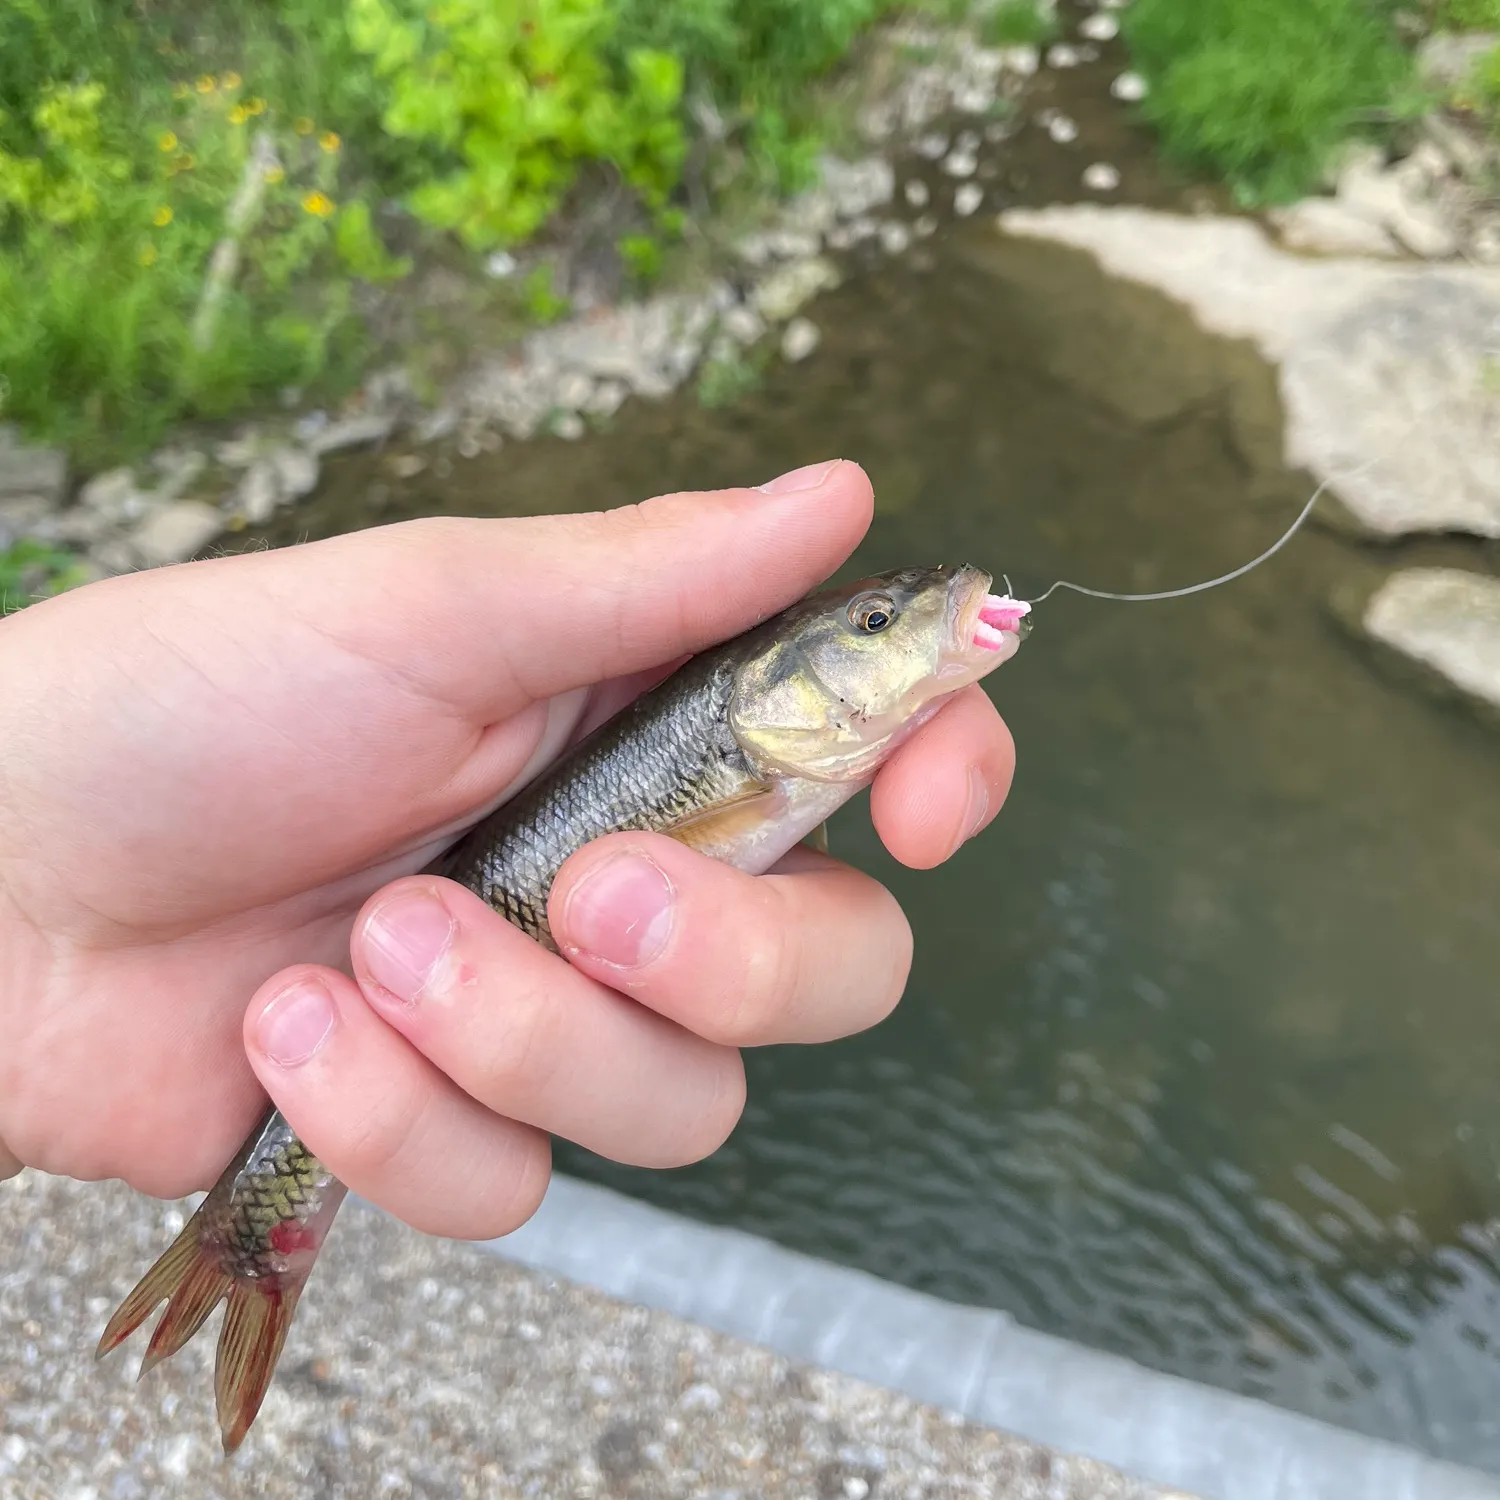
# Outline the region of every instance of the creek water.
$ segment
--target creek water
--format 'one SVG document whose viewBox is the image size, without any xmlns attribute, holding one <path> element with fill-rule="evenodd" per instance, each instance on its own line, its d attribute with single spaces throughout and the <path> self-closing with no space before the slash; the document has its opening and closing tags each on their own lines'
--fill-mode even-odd
<svg viewBox="0 0 1500 1500">
<path fill-rule="evenodd" d="M 1500 1470 L 1500 1095 L 1494 1039 L 1500 1000 L 1500 778 L 1492 730 L 1382 674 L 1333 620 L 1329 597 L 1402 561 L 1449 559 L 1500 572 L 1495 551 L 1441 542 L 1374 550 L 1313 528 L 1260 572 L 1211 595 L 1133 607 L 1056 595 L 1018 656 L 987 683 L 1019 742 L 1012 797 L 992 829 L 937 872 L 911 873 L 883 854 L 861 802 L 834 821 L 833 850 L 888 881 L 912 918 L 918 955 L 905 1003 L 875 1031 L 831 1047 L 770 1049 L 749 1057 L 750 1107 L 733 1139 L 708 1162 L 674 1173 L 631 1172 L 563 1147 L 560 1166 L 706 1220 L 729 1223 L 952 1299 L 1006 1309 L 1030 1325 L 1454 1459 Z M 513 514 L 610 506 L 673 489 L 757 482 L 801 463 L 842 454 L 866 465 L 878 493 L 878 519 L 850 568 L 970 559 L 1033 593 L 1059 575 L 1108 589 L 1160 589 L 1222 573 L 1262 549 L 1313 489 L 1311 478 L 1284 470 L 1275 376 L 1248 348 L 1207 336 L 1165 298 L 1106 278 L 1086 256 L 1002 237 L 986 215 L 928 241 L 919 258 L 870 266 L 816 306 L 825 342 L 806 366 L 781 367 L 728 411 L 702 411 L 691 394 L 624 410 L 608 431 L 573 445 L 546 438 L 401 482 L 376 458 L 351 461 L 266 539 L 281 542 L 424 513 Z M 1072 195 L 1080 160 L 1018 139 L 997 192 L 1041 202 Z M 1104 133 L 1134 201 L 1181 201 L 1119 119 L 1075 99 L 1072 113 Z"/>
</svg>

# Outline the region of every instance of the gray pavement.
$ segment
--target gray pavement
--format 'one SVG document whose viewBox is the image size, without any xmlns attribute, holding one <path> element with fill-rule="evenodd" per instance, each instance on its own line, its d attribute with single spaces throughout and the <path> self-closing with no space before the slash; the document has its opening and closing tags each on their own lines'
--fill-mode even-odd
<svg viewBox="0 0 1500 1500">
<path fill-rule="evenodd" d="M 143 1200 L 115 1184 L 82 1185 L 29 1173 L 0 1187 L 0 1500 L 250 1500 L 382 1500 L 386 1497 L 496 1497 L 764 1500 L 1160 1500 L 1161 1492 L 1085 1459 L 1067 1458 L 853 1378 L 820 1370 L 661 1312 L 630 1305 L 474 1248 L 423 1238 L 359 1203 L 346 1206 L 311 1282 L 259 1422 L 234 1460 L 222 1459 L 212 1418 L 211 1344 L 201 1338 L 135 1386 L 144 1333 L 98 1366 L 90 1353 L 104 1319 L 178 1223 L 184 1207 Z"/>
</svg>

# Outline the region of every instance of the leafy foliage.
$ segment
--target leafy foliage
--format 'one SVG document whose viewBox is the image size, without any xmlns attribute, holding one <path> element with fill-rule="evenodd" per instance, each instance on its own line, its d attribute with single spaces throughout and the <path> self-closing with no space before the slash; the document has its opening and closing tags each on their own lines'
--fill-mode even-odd
<svg viewBox="0 0 1500 1500">
<path fill-rule="evenodd" d="M 1405 83 L 1412 59 L 1399 44 L 1387 10 L 1376 0 L 1138 0 L 1125 14 L 1125 32 L 1140 67 L 1153 85 L 1143 107 L 1171 155 L 1221 174 L 1250 203 L 1292 198 L 1309 188 L 1330 153 L 1365 113 L 1378 112 Z"/>
<path fill-rule="evenodd" d="M 998 4 L 981 20 L 981 35 L 986 43 L 993 46 L 1044 45 L 1058 30 L 1055 12 L 1048 10 L 1037 0 L 999 0 Z"/>
<path fill-rule="evenodd" d="M 677 179 L 685 147 L 678 111 L 682 81 L 680 64 L 667 52 L 634 46 L 614 65 L 608 51 L 616 21 L 607 0 L 536 0 L 524 8 L 488 0 L 429 0 L 417 14 L 406 14 L 394 0 L 349 0 L 349 26 L 355 45 L 372 59 L 376 75 L 389 81 L 391 96 L 383 117 L 386 129 L 396 137 L 429 143 L 460 159 L 459 168 L 413 192 L 410 206 L 426 222 L 455 231 L 475 250 L 528 239 L 547 221 L 586 161 L 609 162 L 653 206 L 661 208 Z"/>
</svg>

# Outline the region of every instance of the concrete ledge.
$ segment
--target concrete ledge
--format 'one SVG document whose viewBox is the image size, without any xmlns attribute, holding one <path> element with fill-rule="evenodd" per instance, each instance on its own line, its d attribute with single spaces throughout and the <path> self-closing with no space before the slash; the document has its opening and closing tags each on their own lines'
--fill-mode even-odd
<svg viewBox="0 0 1500 1500">
<path fill-rule="evenodd" d="M 1004 1313 L 960 1306 L 790 1251 L 740 1231 L 705 1226 L 595 1186 L 559 1176 L 536 1217 L 521 1230 L 483 1248 L 527 1265 L 889 1389 L 1051 1447 L 1101 1460 L 1141 1479 L 1217 1500 L 1500 1500 L 1500 1481 L 1258 1402 L 1179 1379 L 1019 1326 Z"/>
</svg>

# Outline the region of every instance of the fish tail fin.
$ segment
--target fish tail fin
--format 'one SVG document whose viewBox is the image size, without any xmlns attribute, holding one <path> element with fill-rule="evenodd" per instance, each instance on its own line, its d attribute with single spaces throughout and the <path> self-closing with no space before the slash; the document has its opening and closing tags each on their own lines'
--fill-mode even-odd
<svg viewBox="0 0 1500 1500">
<path fill-rule="evenodd" d="M 163 1300 L 175 1297 L 202 1254 L 198 1218 L 196 1213 L 170 1245 L 122 1302 L 104 1329 L 96 1350 L 96 1357 L 103 1357 L 130 1336 L 150 1315 Z"/>
<path fill-rule="evenodd" d="M 140 1371 L 143 1376 L 190 1341 L 221 1301 L 228 1304 L 219 1334 L 215 1381 L 216 1403 L 225 1452 L 230 1454 L 242 1443 L 265 1397 L 301 1295 L 333 1219 L 347 1191 L 303 1146 L 282 1116 L 271 1109 L 174 1240 L 120 1305 L 102 1333 L 97 1352 L 102 1357 L 137 1330 L 164 1300 L 167 1304 L 151 1337 Z"/>
<path fill-rule="evenodd" d="M 305 1274 L 301 1281 L 271 1285 L 246 1278 L 236 1279 L 229 1291 L 229 1301 L 218 1344 L 215 1383 L 217 1413 L 225 1454 L 237 1450 L 257 1415 L 273 1375 L 305 1281 Z"/>
</svg>

